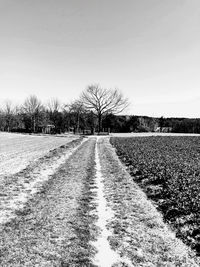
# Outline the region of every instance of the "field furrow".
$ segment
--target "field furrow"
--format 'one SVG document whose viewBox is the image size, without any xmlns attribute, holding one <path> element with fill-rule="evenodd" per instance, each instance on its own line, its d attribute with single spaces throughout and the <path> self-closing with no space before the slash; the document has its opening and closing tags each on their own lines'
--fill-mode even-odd
<svg viewBox="0 0 200 267">
<path fill-rule="evenodd" d="M 168 137 L 163 137 L 124 138 L 112 138 L 111 142 L 115 147 L 117 153 L 126 166 L 133 179 L 144 191 L 158 209 L 163 215 L 166 222 L 175 230 L 177 237 L 181 238 L 189 246 L 200 256 L 200 235 L 199 228 L 200 218 L 199 214 L 200 202 L 200 174 L 199 170 L 200 166 L 200 141 L 199 137 L 179 136 L 181 137 Z"/>
</svg>

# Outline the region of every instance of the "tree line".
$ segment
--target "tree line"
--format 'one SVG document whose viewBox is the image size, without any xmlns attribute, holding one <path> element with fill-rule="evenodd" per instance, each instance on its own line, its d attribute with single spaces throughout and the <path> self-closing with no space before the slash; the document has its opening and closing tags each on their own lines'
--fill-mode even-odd
<svg viewBox="0 0 200 267">
<path fill-rule="evenodd" d="M 145 116 L 134 116 L 118 115 L 128 107 L 129 103 L 119 90 L 115 89 L 106 89 L 99 86 L 99 85 L 94 84 L 89 86 L 83 91 L 78 99 L 70 103 L 61 103 L 58 99 L 54 98 L 50 99 L 46 104 L 42 103 L 38 97 L 34 95 L 28 96 L 20 106 L 15 105 L 10 101 L 5 101 L 4 105 L 0 108 L 0 131 L 16 132 L 37 133 L 43 132 L 50 133 L 61 133 L 68 132 L 90 134 L 105 132 L 154 132 L 158 131 L 163 132 L 192 133 L 200 133 L 200 119 L 174 118 L 163 118 L 165 117 L 156 118 Z"/>
<path fill-rule="evenodd" d="M 80 133 L 80 132 L 93 134 L 95 131 L 99 133 L 103 131 L 110 131 L 110 126 L 109 124 L 112 117 L 121 112 L 129 105 L 128 101 L 118 89 L 105 89 L 97 85 L 90 85 L 82 92 L 79 98 L 71 103 L 62 103 L 56 98 L 51 99 L 44 105 L 37 96 L 31 95 L 25 99 L 22 105 L 19 106 L 15 105 L 10 101 L 6 101 L 0 111 L 0 131 L 36 133 L 43 132 L 48 126 L 52 134 L 53 133 L 60 133 L 68 131 L 72 131 L 75 133 Z"/>
<path fill-rule="evenodd" d="M 161 117 L 158 121 L 161 129 L 166 129 L 164 128 L 170 129 L 171 132 L 180 133 L 200 133 L 200 118 L 168 118 Z"/>
</svg>

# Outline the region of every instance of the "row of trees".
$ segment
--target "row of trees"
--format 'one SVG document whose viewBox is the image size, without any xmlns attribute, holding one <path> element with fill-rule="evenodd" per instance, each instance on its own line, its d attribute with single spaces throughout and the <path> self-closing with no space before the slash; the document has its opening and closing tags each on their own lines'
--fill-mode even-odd
<svg viewBox="0 0 200 267">
<path fill-rule="evenodd" d="M 179 133 L 200 133 L 200 119 L 196 118 L 195 119 L 183 118 L 167 118 L 161 117 L 159 120 L 159 124 L 161 128 L 170 128 L 172 132 Z"/>
<path fill-rule="evenodd" d="M 92 85 L 87 87 L 85 91 L 83 91 L 79 98 L 72 103 L 61 103 L 56 99 L 51 99 L 45 106 L 36 96 L 32 95 L 27 98 L 21 106 L 14 106 L 11 101 L 6 101 L 5 105 L 0 110 L 0 130 L 7 131 L 34 132 L 40 132 L 49 125 L 52 125 L 55 133 L 59 133 L 71 130 L 72 128 L 74 132 L 86 131 L 84 130 L 90 130 L 93 134 L 95 130 L 101 133 L 103 127 L 110 128 L 109 123 L 110 123 L 108 118 L 123 111 L 128 105 L 128 101 L 116 88 L 115 90 L 102 88 L 98 85 Z"/>
<path fill-rule="evenodd" d="M 48 103 L 44 104 L 34 95 L 28 97 L 21 106 L 16 106 L 10 101 L 6 101 L 3 107 L 0 108 L 0 131 L 30 132 L 41 132 L 48 126 L 52 126 L 51 131 L 54 133 L 59 133 L 69 131 L 78 132 L 88 132 L 92 134 L 96 131 L 99 132 L 103 131 L 122 132 L 131 132 L 135 131 L 139 132 L 150 131 L 165 131 L 189 133 L 200 133 L 200 119 L 172 118 L 153 118 L 145 116 L 128 116 L 116 115 L 125 110 L 128 105 L 128 101 L 118 90 L 106 89 L 102 88 L 98 85 L 90 85 L 82 93 L 78 99 L 71 103 L 61 103 L 56 99 L 49 100 Z"/>
</svg>

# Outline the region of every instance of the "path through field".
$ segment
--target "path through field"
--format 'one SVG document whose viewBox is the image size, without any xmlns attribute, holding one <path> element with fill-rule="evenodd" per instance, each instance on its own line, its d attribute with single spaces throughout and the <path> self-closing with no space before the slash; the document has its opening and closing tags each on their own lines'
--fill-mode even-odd
<svg viewBox="0 0 200 267">
<path fill-rule="evenodd" d="M 10 266 L 67 267 L 90 267 L 99 266 L 103 267 L 138 266 L 200 266 L 200 264 L 193 254 L 180 240 L 176 239 L 175 234 L 162 222 L 162 217 L 140 189 L 134 182 L 118 159 L 107 138 L 98 138 L 92 137 L 77 145 L 72 154 L 62 161 L 42 184 L 22 206 L 17 206 L 12 211 L 15 216 L 11 217 L 5 222 L 0 223 L 0 266 Z M 1 212 L 5 207 L 1 206 Z M 61 153 L 59 149 L 56 153 Z M 29 170 L 27 169 L 27 178 Z"/>
</svg>

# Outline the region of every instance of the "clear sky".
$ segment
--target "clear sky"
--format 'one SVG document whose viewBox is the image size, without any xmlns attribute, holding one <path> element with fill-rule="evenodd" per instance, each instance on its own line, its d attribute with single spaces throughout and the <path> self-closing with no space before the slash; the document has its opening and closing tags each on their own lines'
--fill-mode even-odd
<svg viewBox="0 0 200 267">
<path fill-rule="evenodd" d="M 104 87 L 111 88 L 119 88 L 130 101 L 131 105 L 126 113 L 135 115 L 191 117 L 200 117 L 200 0 L 194 0 L 45 0 L 0 0 L 0 102 L 8 99 L 20 103 L 31 94 L 35 94 L 43 101 L 55 96 L 65 103 L 75 100 L 86 86 L 93 83 L 98 83 Z"/>
</svg>

